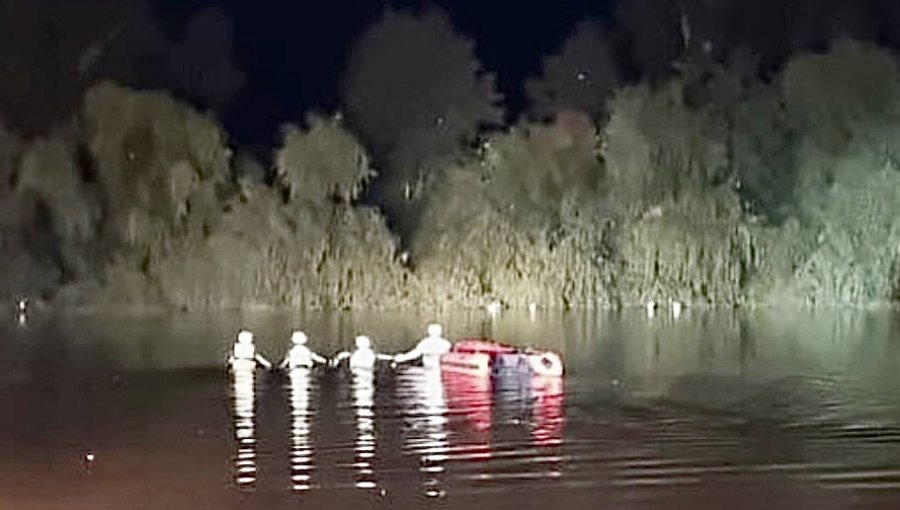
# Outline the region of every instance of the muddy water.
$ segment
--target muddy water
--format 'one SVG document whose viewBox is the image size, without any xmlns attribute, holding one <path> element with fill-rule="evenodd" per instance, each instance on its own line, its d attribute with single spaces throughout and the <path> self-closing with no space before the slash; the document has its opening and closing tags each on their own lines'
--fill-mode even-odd
<svg viewBox="0 0 900 510">
<path fill-rule="evenodd" d="M 900 316 L 891 312 L 745 313 L 686 313 L 676 320 L 668 314 L 553 314 L 538 312 L 488 318 L 479 313 L 439 315 L 451 338 L 486 334 L 514 343 L 558 350 L 565 358 L 567 373 L 563 381 L 511 378 L 493 382 L 410 367 L 382 367 L 372 375 L 323 368 L 286 374 L 259 370 L 230 373 L 222 367 L 234 332 L 243 325 L 256 332 L 259 351 L 276 362 L 284 355 L 292 326 L 303 325 L 314 349 L 327 356 L 349 347 L 358 332 L 371 336 L 377 349 L 393 353 L 413 346 L 430 317 L 413 314 L 195 315 L 131 318 L 30 316 L 24 325 L 10 320 L 0 328 L 0 509 L 98 509 L 295 508 L 301 505 L 328 508 L 794 508 L 900 508 Z"/>
</svg>

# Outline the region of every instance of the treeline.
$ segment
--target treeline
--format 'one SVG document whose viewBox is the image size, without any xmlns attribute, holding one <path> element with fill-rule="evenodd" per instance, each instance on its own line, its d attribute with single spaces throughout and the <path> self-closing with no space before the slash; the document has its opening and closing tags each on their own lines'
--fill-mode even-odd
<svg viewBox="0 0 900 510">
<path fill-rule="evenodd" d="M 894 53 L 867 43 L 838 38 L 827 50 L 798 52 L 768 73 L 748 52 L 679 51 L 664 72 L 629 78 L 602 26 L 585 21 L 527 86 L 534 104 L 517 122 L 508 122 L 493 77 L 478 64 L 471 41 L 457 34 L 446 15 L 433 10 L 418 14 L 391 12 L 360 37 L 346 70 L 341 113 L 309 115 L 301 125 L 285 126 L 270 163 L 234 147 L 212 114 L 204 114 L 169 93 L 131 88 L 102 79 L 87 87 L 67 122 L 33 133 L 10 121 L 0 130 L 0 293 L 43 296 L 64 306 L 200 309 L 243 307 L 345 308 L 479 306 L 496 299 L 512 307 L 607 307 L 676 300 L 697 306 L 878 304 L 900 299 L 900 71 Z M 693 48 L 689 15 L 676 15 L 683 50 Z"/>
</svg>

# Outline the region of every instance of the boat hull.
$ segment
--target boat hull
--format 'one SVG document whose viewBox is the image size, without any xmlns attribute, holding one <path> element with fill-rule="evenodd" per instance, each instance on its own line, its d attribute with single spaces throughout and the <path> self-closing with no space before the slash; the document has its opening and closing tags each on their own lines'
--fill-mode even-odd
<svg viewBox="0 0 900 510">
<path fill-rule="evenodd" d="M 466 339 L 456 342 L 450 352 L 441 357 L 441 370 L 481 377 L 501 378 L 525 375 L 547 377 L 561 377 L 563 373 L 562 361 L 558 354 L 548 351 L 523 350 L 494 341 L 470 339 Z"/>
</svg>

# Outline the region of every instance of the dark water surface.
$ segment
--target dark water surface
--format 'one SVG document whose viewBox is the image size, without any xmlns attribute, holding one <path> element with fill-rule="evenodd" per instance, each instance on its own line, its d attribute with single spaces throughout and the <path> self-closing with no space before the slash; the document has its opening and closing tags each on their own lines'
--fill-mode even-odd
<svg viewBox="0 0 900 510">
<path fill-rule="evenodd" d="M 293 325 L 304 325 L 314 349 L 328 356 L 351 345 L 354 334 L 367 333 L 380 351 L 395 352 L 412 346 L 431 317 L 397 314 L 220 315 L 125 318 L 32 316 L 24 327 L 10 320 L 0 327 L 0 509 L 139 509 L 424 508 L 801 508 L 900 508 L 900 315 L 893 312 L 688 312 L 677 320 L 664 315 L 648 320 L 642 313 L 502 315 L 491 322 L 478 313 L 440 316 L 451 338 L 486 333 L 513 343 L 560 350 L 568 372 L 562 383 L 510 379 L 492 387 L 476 379 L 437 374 L 414 367 L 379 370 L 373 377 L 328 370 L 274 374 L 264 372 L 229 374 L 222 366 L 236 329 L 244 324 L 256 331 L 259 350 L 272 360 L 282 358 Z"/>
</svg>

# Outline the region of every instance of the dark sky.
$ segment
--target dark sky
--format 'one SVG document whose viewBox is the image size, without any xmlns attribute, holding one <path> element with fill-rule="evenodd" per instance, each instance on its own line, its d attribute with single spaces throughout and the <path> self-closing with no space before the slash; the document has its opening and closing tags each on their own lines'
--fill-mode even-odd
<svg viewBox="0 0 900 510">
<path fill-rule="evenodd" d="M 381 2 L 373 0 L 286 1 L 282 0 L 156 0 L 157 12 L 168 30 L 180 31 L 191 14 L 206 6 L 218 6 L 230 14 L 234 22 L 236 61 L 248 78 L 241 94 L 224 116 L 231 136 L 244 143 L 271 145 L 278 136 L 277 126 L 282 122 L 301 119 L 304 112 L 313 109 L 331 110 L 337 107 L 340 75 L 349 48 L 358 34 L 378 19 L 387 5 L 404 8 L 422 6 L 421 2 Z M 542 57 L 555 51 L 575 23 L 586 16 L 605 17 L 613 0 L 512 1 L 486 0 L 446 0 L 432 3 L 446 9 L 459 30 L 476 41 L 476 52 L 486 68 L 497 72 L 501 91 L 508 96 L 507 104 L 514 110 L 522 104 L 522 80 L 538 68 Z"/>
</svg>

